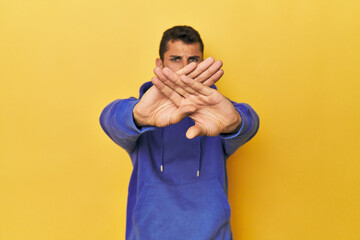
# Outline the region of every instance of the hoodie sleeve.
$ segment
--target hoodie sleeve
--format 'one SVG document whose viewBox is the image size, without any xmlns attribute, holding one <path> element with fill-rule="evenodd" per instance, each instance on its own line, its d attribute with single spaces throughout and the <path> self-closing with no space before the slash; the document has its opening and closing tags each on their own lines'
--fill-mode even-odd
<svg viewBox="0 0 360 240">
<path fill-rule="evenodd" d="M 103 129 L 108 136 L 117 144 L 126 150 L 130 154 L 135 148 L 137 140 L 140 135 L 148 131 L 154 130 L 155 127 L 146 127 L 138 128 L 135 124 L 133 117 L 133 107 L 137 104 L 139 100 L 135 98 L 127 98 L 129 99 L 116 100 L 107 105 L 102 112 L 100 118 L 100 124 Z"/>
<path fill-rule="evenodd" d="M 234 134 L 219 134 L 224 139 L 223 144 L 224 150 L 226 155 L 229 156 L 235 152 L 240 146 L 244 144 L 248 141 L 257 133 L 259 126 L 259 118 L 255 111 L 247 104 L 243 103 L 236 103 L 231 101 L 236 109 L 239 113 L 242 119 L 242 124 L 239 131 Z"/>
</svg>

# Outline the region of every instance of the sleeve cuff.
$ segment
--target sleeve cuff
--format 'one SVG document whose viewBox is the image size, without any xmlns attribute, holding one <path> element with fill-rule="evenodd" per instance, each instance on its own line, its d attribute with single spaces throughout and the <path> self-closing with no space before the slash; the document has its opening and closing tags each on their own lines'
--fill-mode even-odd
<svg viewBox="0 0 360 240">
<path fill-rule="evenodd" d="M 142 134 L 148 131 L 152 131 L 156 129 L 155 128 L 154 126 L 146 126 L 140 127 L 136 126 L 133 114 L 133 110 L 135 105 L 140 101 L 138 100 L 136 100 L 131 102 L 129 107 L 128 110 L 132 112 L 128 112 L 129 116 L 131 113 L 131 117 L 129 119 L 128 123 L 127 123 L 129 128 L 136 132 L 138 134 Z"/>
<path fill-rule="evenodd" d="M 240 129 L 237 132 L 233 133 L 221 133 L 220 136 L 225 139 L 230 139 L 235 138 L 241 134 L 242 132 L 243 131 L 245 118 L 243 117 L 243 113 L 237 109 L 235 108 L 238 113 L 240 114 L 241 120 L 242 120 Z"/>
</svg>

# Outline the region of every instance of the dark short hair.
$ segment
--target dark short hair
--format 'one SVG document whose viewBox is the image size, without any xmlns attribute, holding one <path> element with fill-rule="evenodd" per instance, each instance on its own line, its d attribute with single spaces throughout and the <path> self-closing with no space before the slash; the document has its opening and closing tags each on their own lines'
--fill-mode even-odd
<svg viewBox="0 0 360 240">
<path fill-rule="evenodd" d="M 171 41 L 175 41 L 179 40 L 187 44 L 197 43 L 197 41 L 200 45 L 200 49 L 203 54 L 204 46 L 202 40 L 199 33 L 196 30 L 189 26 L 174 26 L 164 32 L 160 43 L 159 54 L 162 61 L 164 60 L 164 54 L 167 50 L 167 44 L 171 39 Z"/>
</svg>

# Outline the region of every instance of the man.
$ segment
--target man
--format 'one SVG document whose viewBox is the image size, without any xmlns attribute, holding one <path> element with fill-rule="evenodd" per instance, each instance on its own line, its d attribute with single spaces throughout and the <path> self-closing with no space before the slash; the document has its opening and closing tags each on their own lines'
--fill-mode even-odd
<svg viewBox="0 0 360 240">
<path fill-rule="evenodd" d="M 187 26 L 176 26 L 164 32 L 160 47 L 160 59 L 156 59 L 155 77 L 140 88 L 140 100 L 133 98 L 113 101 L 103 111 L 100 118 L 101 126 L 109 137 L 129 153 L 134 167 L 129 186 L 127 214 L 126 239 L 155 240 L 227 240 L 232 239 L 230 224 L 230 207 L 227 198 L 227 183 L 226 160 L 236 149 L 249 140 L 256 134 L 259 124 L 258 116 L 249 105 L 232 102 L 219 93 L 213 84 L 219 80 L 223 73 L 221 69 L 222 62 L 209 58 L 203 61 L 203 43 L 197 31 Z"/>
</svg>

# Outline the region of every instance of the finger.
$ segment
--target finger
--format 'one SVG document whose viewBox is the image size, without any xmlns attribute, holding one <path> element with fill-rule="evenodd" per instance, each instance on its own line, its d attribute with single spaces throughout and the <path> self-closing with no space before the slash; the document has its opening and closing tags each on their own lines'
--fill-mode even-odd
<svg viewBox="0 0 360 240">
<path fill-rule="evenodd" d="M 224 72 L 221 68 L 220 70 L 219 70 L 207 80 L 203 82 L 204 85 L 209 86 L 209 87 L 213 85 L 223 76 Z"/>
<path fill-rule="evenodd" d="M 181 77 L 173 72 L 172 70 L 168 68 L 164 68 L 162 71 L 163 75 L 170 81 L 173 83 L 170 85 L 171 84 L 167 85 L 180 94 L 184 96 L 187 96 L 187 94 L 197 94 L 197 92 L 191 88 L 190 88 L 180 79 Z M 166 84 L 168 83 L 163 82 Z M 186 75 L 181 75 L 184 76 Z"/>
<path fill-rule="evenodd" d="M 187 86 L 198 93 L 203 95 L 208 96 L 212 94 L 214 90 L 209 87 L 208 87 L 201 83 L 197 82 L 190 78 L 184 75 L 183 74 L 180 78 Z"/>
<path fill-rule="evenodd" d="M 166 85 L 175 91 L 179 94 L 183 96 L 185 96 L 187 93 L 184 89 L 178 86 L 174 83 L 174 81 L 177 82 L 177 81 L 181 82 L 178 78 L 180 77 L 174 73 L 169 69 L 171 71 L 165 76 L 163 72 L 160 68 L 156 67 L 154 70 L 155 75 L 157 76 L 160 81 L 161 81 Z M 171 78 L 172 78 L 172 80 L 168 79 Z M 182 85 L 184 85 L 183 82 Z"/>
<path fill-rule="evenodd" d="M 215 74 L 223 65 L 222 61 L 220 60 L 219 60 L 214 63 L 208 68 L 199 75 L 198 77 L 194 78 L 193 79 L 199 82 L 203 82 L 207 80 Z"/>
<path fill-rule="evenodd" d="M 193 73 L 193 75 L 198 75 L 201 73 L 198 73 L 205 70 L 213 64 L 215 60 L 211 57 L 210 57 L 198 64 L 194 62 L 191 63 L 187 65 L 183 68 L 177 71 L 176 74 L 181 75 L 187 75 L 191 73 L 196 69 L 197 69 L 196 72 Z M 201 70 L 202 69 L 204 70 Z"/>
<path fill-rule="evenodd" d="M 189 128 L 186 133 L 186 136 L 188 139 L 192 139 L 198 136 L 205 135 L 202 133 L 202 129 L 199 126 L 195 124 L 195 125 Z"/>
<path fill-rule="evenodd" d="M 196 106 L 192 105 L 185 105 L 180 107 L 176 110 L 173 113 L 170 117 L 170 124 L 175 124 L 179 122 L 186 117 L 193 113 L 197 110 Z"/>
<path fill-rule="evenodd" d="M 153 77 L 152 80 L 153 85 L 165 96 L 171 100 L 176 106 L 180 106 L 181 105 L 182 97 L 172 89 L 165 84 L 156 77 Z"/>
<path fill-rule="evenodd" d="M 191 63 L 187 65 L 183 68 L 177 71 L 176 74 L 181 75 L 187 75 L 196 69 L 197 65 L 195 62 L 191 62 Z"/>
<path fill-rule="evenodd" d="M 189 74 L 187 75 L 191 78 L 194 79 L 204 72 L 205 71 L 211 66 L 213 65 L 215 61 L 213 57 L 209 57 L 202 62 L 197 65 L 196 69 Z"/>
</svg>

